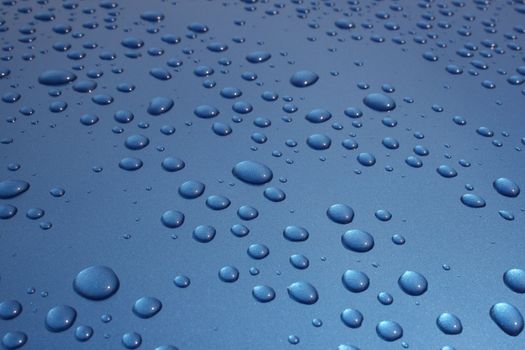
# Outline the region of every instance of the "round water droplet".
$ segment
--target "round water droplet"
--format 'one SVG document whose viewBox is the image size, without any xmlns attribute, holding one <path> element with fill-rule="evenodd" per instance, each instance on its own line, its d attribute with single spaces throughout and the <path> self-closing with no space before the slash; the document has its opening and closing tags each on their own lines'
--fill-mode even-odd
<svg viewBox="0 0 525 350">
<path fill-rule="evenodd" d="M 142 297 L 135 302 L 132 309 L 133 313 L 139 317 L 144 319 L 153 317 L 155 315 L 162 309 L 162 303 L 157 298 L 153 297 Z"/>
<path fill-rule="evenodd" d="M 318 81 L 319 77 L 317 74 L 311 71 L 305 70 L 295 72 L 292 76 L 291 75 L 290 82 L 293 86 L 301 88 L 313 85 L 314 84 Z"/>
<path fill-rule="evenodd" d="M 440 175 L 446 178 L 451 178 L 457 176 L 457 171 L 453 168 L 451 166 L 445 165 L 440 165 L 436 170 Z"/>
<path fill-rule="evenodd" d="M 64 331 L 68 329 L 72 326 L 76 319 L 77 314 L 75 309 L 69 306 L 65 305 L 61 305 L 52 308 L 48 312 L 45 319 L 45 323 L 48 330 L 52 332 L 60 332 Z"/>
<path fill-rule="evenodd" d="M 316 133 L 309 136 L 308 137 L 306 141 L 307 145 L 311 148 L 315 150 L 324 150 L 328 149 L 331 145 L 331 141 L 330 137 L 325 134 Z"/>
<path fill-rule="evenodd" d="M 197 107 L 196 107 L 194 111 L 195 115 L 200 118 L 207 119 L 213 118 L 219 115 L 219 113 L 220 113 L 218 109 L 212 106 L 208 105 L 201 105 Z"/>
<path fill-rule="evenodd" d="M 180 195 L 184 198 L 189 199 L 193 199 L 197 198 L 202 195 L 205 190 L 205 185 L 202 183 L 198 181 L 192 180 L 190 180 L 185 182 L 180 185 L 178 191 Z"/>
<path fill-rule="evenodd" d="M 7 300 L 0 303 L 0 319 L 5 320 L 10 320 L 16 318 L 22 311 L 22 305 L 16 300 Z"/>
<path fill-rule="evenodd" d="M 259 260 L 263 259 L 269 255 L 269 249 L 266 245 L 262 244 L 254 244 L 250 245 L 247 251 L 248 255 L 252 258 L 258 260 Z"/>
<path fill-rule="evenodd" d="M 346 248 L 355 252 L 367 252 L 371 250 L 374 246 L 374 239 L 372 235 L 367 232 L 357 229 L 347 230 L 342 236 L 341 239 L 342 243 Z"/>
<path fill-rule="evenodd" d="M 193 231 L 193 238 L 197 241 L 201 243 L 207 243 L 211 242 L 214 238 L 216 234 L 216 230 L 213 226 L 209 225 L 198 225 Z"/>
<path fill-rule="evenodd" d="M 360 153 L 357 157 L 358 162 L 362 165 L 365 166 L 373 166 L 376 162 L 375 156 L 373 154 L 369 153 Z"/>
<path fill-rule="evenodd" d="M 184 223 L 185 217 L 183 213 L 179 211 L 175 210 L 168 210 L 163 213 L 161 217 L 161 221 L 163 225 L 169 228 L 175 228 L 179 227 Z"/>
<path fill-rule="evenodd" d="M 349 269 L 343 274 L 342 279 L 343 285 L 350 291 L 355 293 L 359 293 L 364 291 L 368 289 L 369 285 L 369 277 L 363 272 Z"/>
<path fill-rule="evenodd" d="M 225 209 L 230 206 L 231 202 L 227 197 L 219 195 L 210 195 L 206 200 L 206 204 L 210 209 L 217 210 L 221 210 Z"/>
<path fill-rule="evenodd" d="M 346 308 L 340 315 L 341 320 L 347 327 L 352 328 L 358 328 L 362 325 L 363 319 L 364 319 L 362 314 L 359 310 L 350 308 Z"/>
<path fill-rule="evenodd" d="M 453 314 L 447 313 L 443 313 L 437 318 L 436 323 L 439 329 L 444 333 L 450 335 L 456 335 L 461 333 L 463 329 L 462 324 L 459 318 Z"/>
<path fill-rule="evenodd" d="M 249 53 L 246 57 L 247 61 L 251 63 L 260 63 L 268 61 L 271 57 L 271 53 L 264 51 L 256 51 Z"/>
<path fill-rule="evenodd" d="M 496 190 L 499 193 L 504 196 L 509 197 L 516 197 L 520 194 L 520 189 L 518 185 L 513 181 L 507 178 L 498 178 L 493 182 L 493 186 Z"/>
<path fill-rule="evenodd" d="M 186 288 L 191 285 L 191 281 L 187 276 L 181 275 L 179 275 L 175 277 L 173 282 L 174 282 L 175 285 L 180 288 Z"/>
<path fill-rule="evenodd" d="M 274 289 L 271 287 L 264 285 L 256 285 L 252 290 L 252 294 L 254 298 L 258 301 L 262 303 L 266 303 L 271 301 L 275 298 L 276 294 Z"/>
<path fill-rule="evenodd" d="M 299 242 L 307 240 L 309 236 L 309 233 L 305 228 L 297 226 L 291 225 L 284 228 L 283 232 L 283 236 L 288 240 L 294 242 Z"/>
<path fill-rule="evenodd" d="M 295 282 L 287 287 L 288 295 L 294 300 L 300 303 L 310 305 L 316 303 L 319 299 L 317 290 L 313 285 L 307 282 Z"/>
<path fill-rule="evenodd" d="M 182 159 L 175 157 L 168 157 L 164 158 L 161 164 L 162 168 L 167 171 L 170 172 L 175 172 L 181 170 L 185 167 L 185 163 Z"/>
<path fill-rule="evenodd" d="M 2 345 L 8 350 L 12 350 L 20 348 L 25 345 L 28 339 L 26 333 L 19 331 L 10 331 L 12 332 L 7 332 L 2 338 Z"/>
<path fill-rule="evenodd" d="M 135 332 L 130 332 L 123 334 L 123 335 L 121 339 L 122 345 L 127 349 L 135 349 L 139 348 L 142 343 L 142 338 L 140 334 Z"/>
<path fill-rule="evenodd" d="M 376 111 L 384 112 L 393 110 L 396 106 L 395 101 L 389 96 L 379 93 L 373 93 L 368 95 L 363 99 L 363 103 L 368 107 Z"/>
<path fill-rule="evenodd" d="M 328 208 L 326 213 L 329 219 L 337 223 L 342 224 L 347 224 L 352 222 L 354 216 L 354 212 L 352 208 L 345 204 L 333 204 Z"/>
<path fill-rule="evenodd" d="M 511 336 L 518 336 L 522 331 L 524 327 L 524 320 L 522 315 L 518 309 L 514 305 L 507 303 L 502 302 L 493 305 L 490 310 L 490 316 L 493 321 L 507 334 Z"/>
<path fill-rule="evenodd" d="M 169 111 L 173 106 L 174 105 L 174 101 L 170 98 L 166 97 L 154 97 L 149 103 L 147 110 L 148 113 L 154 116 L 157 116 L 165 113 Z"/>
<path fill-rule="evenodd" d="M 225 282 L 230 283 L 237 281 L 239 277 L 239 273 L 238 269 L 233 266 L 225 266 L 220 269 L 218 274 L 220 279 Z"/>
<path fill-rule="evenodd" d="M 302 270 L 308 268 L 309 264 L 309 261 L 307 257 L 301 254 L 294 254 L 292 255 L 291 255 L 289 260 L 292 266 L 298 269 Z"/>
<path fill-rule="evenodd" d="M 306 115 L 305 119 L 312 123 L 322 123 L 332 118 L 332 114 L 328 111 L 327 110 L 318 108 L 311 111 Z"/>
<path fill-rule="evenodd" d="M 143 165 L 143 163 L 141 159 L 133 157 L 126 157 L 122 159 L 121 159 L 119 163 L 119 167 L 124 170 L 130 171 L 134 171 L 140 169 Z"/>
<path fill-rule="evenodd" d="M 11 205 L 7 204 L 0 204 L 0 219 L 5 220 L 9 219 L 16 215 L 17 211 L 18 211 L 17 208 Z"/>
<path fill-rule="evenodd" d="M 256 185 L 261 185 L 266 183 L 272 180 L 273 174 L 270 168 L 263 164 L 253 161 L 245 160 L 247 161 L 242 161 L 236 164 L 232 171 L 233 175 L 240 180 L 249 184 Z"/>
<path fill-rule="evenodd" d="M 393 302 L 393 297 L 390 293 L 384 292 L 380 292 L 377 297 L 378 300 L 381 304 L 386 305 L 391 305 Z"/>
<path fill-rule="evenodd" d="M 120 285 L 119 280 L 115 272 L 110 268 L 106 266 L 90 266 L 79 272 L 75 278 L 73 284 L 74 290 L 80 295 L 88 299 L 95 300 L 103 300 L 108 298 L 115 294 L 119 288 Z"/>
<path fill-rule="evenodd" d="M 525 293 L 525 270 L 517 268 L 513 268 L 506 271 L 503 276 L 503 280 L 506 286 L 513 291 L 517 293 Z"/>
<path fill-rule="evenodd" d="M 403 291 L 407 294 L 413 296 L 418 296 L 423 294 L 427 291 L 428 285 L 426 278 L 421 274 L 417 272 L 411 271 L 406 271 L 398 278 L 398 284 Z"/>
<path fill-rule="evenodd" d="M 134 150 L 139 150 L 144 148 L 148 146 L 150 141 L 149 140 L 146 136 L 138 134 L 136 134 L 128 137 L 125 142 L 125 146 L 129 149 Z"/>
<path fill-rule="evenodd" d="M 273 202 L 280 202 L 286 199 L 286 195 L 284 191 L 278 188 L 274 187 L 269 187 L 265 189 L 263 193 L 264 193 L 265 198 Z"/>
<path fill-rule="evenodd" d="M 382 321 L 377 324 L 376 329 L 377 334 L 385 341 L 394 341 L 400 339 L 403 335 L 403 330 L 401 326 L 397 322 L 393 321 Z"/>
<path fill-rule="evenodd" d="M 88 341 L 92 336 L 94 332 L 93 328 L 89 326 L 81 325 L 75 329 L 75 337 L 77 341 L 83 342 Z"/>
</svg>

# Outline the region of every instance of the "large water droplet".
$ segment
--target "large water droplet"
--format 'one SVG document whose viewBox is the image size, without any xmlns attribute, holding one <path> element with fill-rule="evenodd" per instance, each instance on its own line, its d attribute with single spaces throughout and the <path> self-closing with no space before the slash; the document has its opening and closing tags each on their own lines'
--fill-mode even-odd
<svg viewBox="0 0 525 350">
<path fill-rule="evenodd" d="M 504 196 L 509 197 L 516 197 L 520 194 L 520 189 L 518 185 L 513 181 L 507 178 L 498 178 L 493 182 L 493 186 L 496 190 L 499 193 Z"/>
<path fill-rule="evenodd" d="M 95 300 L 103 300 L 110 297 L 116 293 L 120 285 L 119 279 L 114 271 L 110 268 L 106 266 L 91 266 L 80 271 L 74 280 L 73 285 L 75 291 L 80 295 L 88 299 Z"/>
<path fill-rule="evenodd" d="M 311 284 L 307 282 L 295 282 L 287 287 L 288 295 L 294 300 L 300 303 L 309 305 L 317 302 L 319 297 L 318 298 L 318 293 L 315 287 Z"/>
<path fill-rule="evenodd" d="M 524 320 L 522 315 L 518 309 L 514 305 L 507 303 L 501 302 L 493 305 L 491 308 L 489 313 L 492 320 L 506 333 L 511 336 L 518 336 L 522 331 L 524 327 Z"/>
<path fill-rule="evenodd" d="M 64 85 L 69 83 L 73 81 L 77 78 L 75 74 L 71 72 L 64 70 L 45 70 L 38 78 L 39 83 L 50 86 L 55 86 Z"/>
<path fill-rule="evenodd" d="M 0 181 L 0 199 L 8 199 L 13 198 L 23 193 L 29 189 L 30 185 L 29 183 L 21 180 L 9 180 Z"/>
<path fill-rule="evenodd" d="M 503 280 L 506 286 L 513 291 L 517 293 L 525 293 L 525 270 L 517 268 L 513 268 L 506 271 L 503 276 Z"/>
<path fill-rule="evenodd" d="M 346 248 L 355 252 L 367 252 L 371 250 L 374 246 L 374 239 L 372 235 L 368 232 L 357 229 L 353 229 L 345 232 L 341 237 L 342 243 Z"/>
<path fill-rule="evenodd" d="M 398 283 L 400 287 L 403 291 L 409 295 L 416 296 L 422 295 L 426 292 L 428 287 L 428 283 L 425 277 L 421 274 L 417 272 L 411 271 L 406 271 L 398 278 Z"/>
<path fill-rule="evenodd" d="M 236 164 L 232 171 L 233 175 L 240 180 L 249 184 L 256 185 L 261 185 L 266 183 L 272 180 L 273 174 L 270 168 L 263 164 L 254 161 L 246 160 L 247 161 L 242 161 Z"/>
<path fill-rule="evenodd" d="M 368 107 L 372 109 L 377 111 L 384 112 L 392 110 L 396 107 L 395 101 L 389 96 L 379 93 L 373 93 L 368 95 L 363 99 L 363 103 Z"/>
<path fill-rule="evenodd" d="M 326 213 L 328 217 L 333 221 L 340 224 L 347 224 L 352 222 L 354 216 L 354 212 L 352 208 L 345 204 L 333 204 L 328 208 Z"/>
<path fill-rule="evenodd" d="M 46 328 L 52 332 L 60 332 L 64 331 L 68 329 L 72 326 L 76 319 L 77 314 L 75 309 L 69 306 L 65 305 L 59 305 L 49 310 L 46 316 L 45 320 Z"/>
<path fill-rule="evenodd" d="M 153 297 L 142 297 L 136 301 L 133 306 L 132 310 L 134 314 L 141 318 L 150 318 L 157 314 L 162 308 L 162 303 L 157 298 Z"/>
<path fill-rule="evenodd" d="M 290 82 L 293 86 L 301 88 L 313 85 L 314 84 L 318 81 L 319 77 L 316 73 L 313 72 L 308 70 L 301 70 L 296 72 L 290 77 Z"/>
</svg>

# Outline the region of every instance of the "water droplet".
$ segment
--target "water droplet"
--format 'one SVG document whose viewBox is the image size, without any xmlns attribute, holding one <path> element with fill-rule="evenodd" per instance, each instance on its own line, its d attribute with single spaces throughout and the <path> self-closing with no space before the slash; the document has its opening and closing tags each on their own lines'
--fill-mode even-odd
<svg viewBox="0 0 525 350">
<path fill-rule="evenodd" d="M 403 335 L 403 330 L 401 326 L 397 322 L 393 321 L 382 321 L 377 324 L 376 329 L 377 334 L 384 340 L 389 342 L 394 341 L 400 339 Z"/>
<path fill-rule="evenodd" d="M 354 216 L 354 212 L 352 208 L 345 204 L 333 204 L 328 208 L 326 213 L 329 219 L 337 223 L 342 224 L 347 224 L 352 222 Z"/>
<path fill-rule="evenodd" d="M 133 306 L 132 310 L 134 314 L 141 318 L 145 319 L 150 318 L 157 314 L 162 308 L 162 303 L 157 298 L 153 297 L 142 297 L 136 301 Z"/>
<path fill-rule="evenodd" d="M 158 116 L 167 112 L 173 107 L 174 103 L 174 102 L 171 98 L 165 97 L 154 97 L 149 103 L 149 107 L 148 105 L 147 111 L 150 115 L 157 116 Z"/>
<path fill-rule="evenodd" d="M 19 331 L 10 331 L 12 332 L 7 332 L 2 338 L 2 345 L 8 350 L 12 350 L 20 348 L 25 345 L 28 339 L 26 333 Z"/>
<path fill-rule="evenodd" d="M 190 180 L 185 182 L 180 185 L 178 191 L 180 195 L 184 198 L 189 199 L 194 199 L 199 197 L 204 193 L 205 189 L 205 185 L 202 183 L 198 181 L 192 180 Z"/>
<path fill-rule="evenodd" d="M 287 226 L 283 231 L 283 236 L 288 240 L 294 242 L 299 242 L 307 240 L 309 236 L 309 233 L 305 228 L 297 226 L 291 225 L 292 226 Z"/>
<path fill-rule="evenodd" d="M 223 281 L 229 283 L 231 283 L 237 281 L 239 277 L 239 273 L 238 269 L 233 266 L 223 266 L 219 271 L 219 278 Z"/>
<path fill-rule="evenodd" d="M 347 327 L 352 328 L 357 328 L 361 327 L 363 320 L 364 319 L 362 314 L 359 310 L 350 308 L 346 308 L 340 315 L 341 320 Z"/>
<path fill-rule="evenodd" d="M 525 270 L 517 268 L 513 268 L 506 271 L 503 276 L 503 280 L 506 286 L 513 291 L 517 293 L 525 293 Z"/>
<path fill-rule="evenodd" d="M 461 333 L 463 329 L 462 324 L 459 318 L 453 314 L 447 313 L 443 313 L 437 318 L 436 323 L 439 329 L 445 334 L 452 335 L 456 335 Z"/>
<path fill-rule="evenodd" d="M 346 248 L 355 252 L 367 252 L 371 250 L 374 246 L 374 239 L 372 235 L 367 232 L 357 229 L 353 229 L 347 231 L 343 234 L 341 239 L 343 244 Z"/>
<path fill-rule="evenodd" d="M 106 266 L 90 266 L 79 272 L 75 278 L 73 284 L 74 290 L 80 295 L 88 299 L 95 300 L 103 300 L 108 298 L 115 294 L 119 288 L 120 284 L 118 277 L 112 269 Z"/>
<path fill-rule="evenodd" d="M 457 176 L 457 173 L 455 169 L 450 166 L 446 165 L 440 165 L 436 170 L 440 175 L 446 178 L 451 178 Z"/>
<path fill-rule="evenodd" d="M 7 300 L 0 303 L 0 319 L 5 320 L 10 320 L 16 318 L 22 311 L 22 305 L 16 300 Z"/>
<path fill-rule="evenodd" d="M 73 81 L 77 78 L 75 74 L 71 72 L 64 70 L 45 70 L 38 78 L 39 83 L 49 86 L 58 86 L 67 84 Z"/>
<path fill-rule="evenodd" d="M 343 284 L 345 288 L 354 293 L 359 293 L 364 291 L 368 289 L 369 285 L 369 277 L 363 272 L 349 269 L 343 274 L 342 279 Z"/>
<path fill-rule="evenodd" d="M 29 189 L 30 185 L 29 183 L 21 180 L 12 180 L 8 179 L 0 182 L 0 199 L 10 199 L 18 196 L 23 193 Z"/>
<path fill-rule="evenodd" d="M 124 334 L 123 335 L 121 339 L 122 345 L 127 349 L 136 349 L 140 347 L 142 343 L 142 338 L 140 334 L 135 332 L 128 332 Z"/>
<path fill-rule="evenodd" d="M 89 340 L 92 336 L 94 332 L 93 328 L 89 326 L 83 325 L 79 325 L 75 330 L 75 338 L 80 342 L 84 342 Z"/>
<path fill-rule="evenodd" d="M 290 298 L 300 303 L 310 305 L 316 303 L 319 299 L 317 290 L 313 285 L 307 282 L 295 282 L 287 287 L 288 294 Z"/>
<path fill-rule="evenodd" d="M 389 96 L 379 93 L 373 93 L 368 95 L 363 99 L 363 103 L 368 107 L 376 111 L 384 112 L 393 110 L 396 106 L 395 101 Z"/>
<path fill-rule="evenodd" d="M 256 51 L 249 53 L 246 57 L 247 61 L 251 63 L 260 63 L 268 61 L 271 57 L 271 53 L 264 51 Z"/>
<path fill-rule="evenodd" d="M 216 230 L 213 226 L 209 225 L 198 225 L 193 231 L 193 238 L 197 241 L 201 243 L 207 243 L 211 242 L 214 238 L 216 234 Z"/>
<path fill-rule="evenodd" d="M 507 334 L 511 336 L 518 336 L 522 331 L 524 327 L 524 320 L 522 315 L 518 309 L 514 305 L 507 303 L 501 302 L 493 305 L 490 310 L 490 316 L 493 321 Z"/>
<path fill-rule="evenodd" d="M 175 210 L 168 210 L 163 213 L 161 217 L 161 221 L 163 225 L 169 228 L 175 228 L 179 227 L 184 223 L 185 217 L 183 213 L 179 211 Z"/>
<path fill-rule="evenodd" d="M 498 178 L 493 182 L 493 186 L 499 194 L 500 194 L 507 197 L 516 197 L 520 194 L 520 189 L 518 185 L 513 181 L 507 178 Z"/>
<path fill-rule="evenodd" d="M 480 208 L 485 207 L 486 203 L 484 199 L 481 197 L 477 195 L 470 193 L 466 193 L 468 194 L 463 194 L 461 197 L 461 202 L 465 205 L 472 208 Z"/>
<path fill-rule="evenodd" d="M 311 148 L 315 150 L 324 150 L 328 149 L 331 145 L 331 141 L 330 137 L 325 134 L 316 133 L 309 136 L 308 137 L 306 141 L 307 145 Z"/>
<path fill-rule="evenodd" d="M 143 163 L 141 159 L 134 157 L 126 157 L 122 159 L 121 159 L 119 163 L 119 167 L 124 170 L 130 171 L 134 171 L 140 169 L 143 165 Z"/>
<path fill-rule="evenodd" d="M 365 166 L 373 166 L 376 162 L 375 156 L 373 154 L 369 153 L 360 153 L 357 157 L 358 162 L 362 165 Z"/>
<path fill-rule="evenodd" d="M 263 164 L 253 161 L 246 160 L 238 163 L 235 166 L 232 170 L 233 175 L 240 180 L 249 184 L 256 185 L 261 185 L 266 183 L 272 180 L 273 174 L 270 168 Z"/>
<path fill-rule="evenodd" d="M 398 284 L 403 291 L 407 294 L 413 296 L 418 296 L 423 294 L 427 291 L 428 285 L 426 278 L 421 274 L 417 272 L 411 271 L 406 271 L 398 278 Z"/>
<path fill-rule="evenodd" d="M 266 285 L 256 285 L 252 290 L 252 294 L 254 298 L 258 301 L 262 303 L 266 303 L 271 301 L 275 298 L 276 294 L 274 289 L 273 288 Z"/>
<path fill-rule="evenodd" d="M 296 72 L 292 75 L 290 79 L 290 83 L 294 86 L 299 88 L 303 88 L 314 84 L 318 81 L 319 77 L 317 74 L 311 71 L 307 70 L 301 70 Z"/>
<path fill-rule="evenodd" d="M 45 323 L 48 330 L 52 332 L 60 332 L 64 331 L 68 329 L 72 326 L 76 319 L 77 314 L 75 309 L 69 306 L 65 305 L 59 305 L 49 310 L 46 316 Z"/>
<path fill-rule="evenodd" d="M 306 116 L 305 119 L 312 123 L 322 123 L 332 118 L 332 114 L 328 111 L 327 110 L 318 108 L 318 109 L 311 110 Z"/>
</svg>

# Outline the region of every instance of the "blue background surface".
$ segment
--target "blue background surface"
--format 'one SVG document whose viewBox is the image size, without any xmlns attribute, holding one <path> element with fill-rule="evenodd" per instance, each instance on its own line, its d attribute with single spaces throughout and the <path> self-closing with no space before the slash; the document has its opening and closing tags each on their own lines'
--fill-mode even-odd
<svg viewBox="0 0 525 350">
<path fill-rule="evenodd" d="M 439 349 L 447 344 L 458 349 L 524 349 L 525 333 L 511 338 L 489 318 L 489 307 L 504 300 L 525 313 L 524 297 L 506 287 L 501 276 L 510 268 L 525 268 L 524 208 L 523 195 L 511 199 L 496 193 L 491 182 L 502 176 L 525 184 L 523 148 L 525 99 L 523 87 L 506 82 L 524 62 L 522 52 L 506 47 L 510 41 L 523 46 L 523 35 L 517 27 L 524 19 L 519 2 L 486 2 L 465 0 L 463 8 L 453 1 L 420 2 L 410 1 L 197 1 L 120 1 L 110 10 L 97 1 L 79 1 L 77 9 L 65 9 L 62 2 L 3 1 L 0 67 L 11 71 L 0 83 L 0 93 L 17 92 L 22 96 L 15 104 L 0 102 L 0 180 L 17 179 L 31 183 L 28 192 L 0 203 L 18 207 L 15 217 L 0 222 L 0 300 L 16 299 L 23 305 L 23 314 L 10 321 L 0 320 L 0 335 L 17 329 L 28 334 L 24 349 L 120 349 L 123 333 L 134 331 L 142 334 L 142 350 L 170 344 L 181 349 L 336 349 L 340 343 L 364 349 L 403 349 Z M 72 283 L 79 270 L 92 265 L 110 266 L 120 278 L 119 292 L 105 301 L 88 301 L 73 291 Z M 61 97 L 48 96 L 49 87 L 38 83 L 38 76 L 47 69 L 72 70 L 80 81 L 92 67 L 105 72 L 93 93 L 77 93 L 70 84 L 60 87 Z M 231 169 L 242 160 L 255 160 L 272 168 L 274 179 L 267 185 L 253 186 L 234 178 Z M 78 315 L 73 327 L 62 333 L 50 333 L 43 324 L 47 310 L 62 303 L 76 308 Z M 368 253 L 354 253 L 340 244 L 343 232 L 356 228 L 372 233 L 376 246 Z M 396 281 L 405 270 L 419 271 L 428 279 L 428 292 L 418 297 L 406 295 Z M 396 88 L 390 95 L 398 106 L 390 112 L 377 112 L 365 106 L 362 101 L 369 93 L 378 92 L 386 82 Z M 286 287 L 296 281 L 308 281 L 316 287 L 320 299 L 313 305 L 298 304 L 287 295 Z M 347 269 L 363 270 L 370 278 L 370 288 L 361 294 L 346 291 L 340 278 Z M 153 296 L 162 301 L 163 309 L 149 320 L 136 317 L 130 309 L 141 296 Z M 403 338 L 390 344 L 376 334 L 375 325 L 382 320 L 394 320 L 404 328 Z M 351 205 L 356 215 L 349 225 L 330 222 L 325 210 L 335 202 Z M 445 335 L 436 327 L 436 318 L 445 311 L 460 317 L 464 331 L 459 335 Z M 166 114 L 153 117 L 146 112 L 149 101 L 156 96 L 172 97 L 175 106 Z M 189 201 L 178 194 L 178 186 L 189 179 L 206 184 L 204 195 Z M 340 313 L 348 307 L 359 309 L 365 317 L 362 327 L 351 330 L 340 321 Z M 288 82 L 294 72 L 305 69 L 320 75 L 313 86 L 298 89 Z M 168 208 L 185 213 L 185 224 L 173 230 L 163 226 L 159 218 Z M 311 233 L 305 242 L 288 242 L 281 233 L 288 224 L 305 227 Z M 144 41 L 140 59 L 129 59 L 120 41 L 131 35 Z M 115 110 L 131 110 L 136 118 L 119 134 L 112 132 Z M 460 203 L 467 183 L 488 203 L 476 210 Z M 321 152 L 307 147 L 306 138 L 313 133 L 324 133 L 333 140 L 330 148 Z M 276 299 L 263 305 L 252 297 L 252 287 L 263 283 L 275 289 Z M 194 227 L 213 224 L 218 234 L 206 245 L 191 238 Z M 232 201 L 227 210 L 213 211 L 204 204 L 207 196 L 220 193 Z M 418 144 L 431 150 L 419 169 L 404 162 Z M 134 133 L 147 136 L 151 144 L 138 152 L 125 148 L 125 139 Z M 232 121 L 232 104 L 239 99 L 254 106 L 239 124 Z M 329 121 L 314 125 L 303 117 L 314 108 L 325 108 L 333 114 Z M 60 40 L 87 55 L 76 62 L 51 47 Z M 228 285 L 218 278 L 219 268 L 231 264 L 240 270 L 239 280 Z M 253 242 L 267 245 L 271 253 L 263 260 L 252 260 L 245 251 Z M 187 165 L 173 174 L 162 169 L 161 162 L 167 156 L 181 157 Z M 118 167 L 119 160 L 130 155 L 144 160 L 143 168 L 129 172 Z M 192 111 L 203 103 L 216 107 L 221 113 L 213 119 L 198 118 Z M 84 344 L 74 339 L 74 329 L 82 324 L 93 326 L 94 336 Z M 287 199 L 275 204 L 262 195 L 268 185 L 285 190 Z M 260 214 L 255 220 L 244 222 L 235 213 L 241 205 L 252 205 Z M 289 256 L 298 253 L 308 256 L 311 266 L 300 271 L 289 264 Z M 251 64 L 244 56 L 259 49 L 273 56 L 265 63 Z M 230 124 L 233 134 L 221 138 L 211 130 L 214 121 Z M 166 18 L 157 24 L 141 20 L 140 15 L 149 10 L 160 11 Z M 166 67 L 173 77 L 163 82 L 148 74 L 153 67 Z M 457 169 L 458 177 L 443 179 L 435 170 L 444 163 Z M 360 152 L 374 153 L 377 163 L 365 168 L 355 159 Z M 36 29 L 32 43 L 20 43 L 20 28 L 27 25 Z M 242 96 L 232 100 L 219 96 L 220 89 L 231 86 L 242 90 Z M 250 227 L 250 233 L 241 239 L 230 233 L 230 227 L 238 222 Z M 94 94 L 110 94 L 115 102 L 101 107 L 90 100 Z M 195 35 L 186 28 L 192 21 L 207 24 L 209 32 Z M 36 207 L 46 210 L 44 218 L 34 221 L 25 217 L 26 210 Z M 210 77 L 197 77 L 193 71 L 198 65 L 208 65 L 216 71 Z M 89 127 L 78 122 L 85 112 L 99 115 L 99 122 Z M 48 107 L 54 99 L 68 102 L 67 110 L 51 114 Z M 192 284 L 183 290 L 172 283 L 176 275 L 188 275 Z M 382 290 L 393 294 L 394 304 L 385 307 L 376 300 Z M 386 135 L 398 139 L 400 149 L 388 150 L 380 142 Z M 214 40 L 227 44 L 229 49 L 218 54 L 205 48 Z M 290 96 L 298 109 L 294 114 L 283 112 L 284 96 Z M 34 14 L 50 10 L 57 18 L 47 23 L 34 19 Z M 60 36 L 51 29 L 59 23 L 72 25 L 72 33 Z M 373 216 L 377 209 L 390 210 L 393 219 L 384 223 Z M 356 27 L 342 31 L 333 22 L 347 16 Z M 435 17 L 429 30 L 416 26 L 426 12 Z M 364 116 L 354 120 L 343 113 L 348 106 L 362 109 Z M 163 33 L 181 36 L 181 42 L 172 46 L 160 40 Z M 259 115 L 270 119 L 273 125 L 262 130 L 252 123 Z M 348 151 L 340 143 L 351 134 L 360 146 Z M 258 145 L 249 138 L 253 132 L 264 132 L 269 141 Z M 274 103 L 263 100 L 260 94 L 268 89 L 280 95 Z M 129 94 L 117 91 L 116 86 L 124 81 L 137 87 Z M 463 67 L 464 73 L 454 76 L 444 69 L 449 63 Z M 473 42 L 472 57 L 461 57 L 456 51 Z M 482 59 L 490 68 L 479 71 L 470 64 L 473 59 Z M 389 129 L 380 122 L 387 115 L 397 120 L 397 126 Z M 404 245 L 394 245 L 390 237 L 398 232 L 407 239 Z M 173 125 L 177 131 L 168 137 L 158 130 L 165 124 Z M 492 139 L 475 133 L 482 125 L 494 131 Z M 145 51 L 154 46 L 166 50 L 162 56 L 152 57 Z M 102 51 L 114 52 L 117 59 L 107 62 L 98 58 Z M 485 39 L 494 40 L 504 53 L 482 46 Z M 182 59 L 183 65 L 176 70 L 165 63 L 171 58 Z M 57 199 L 48 193 L 56 185 L 67 192 Z M 516 219 L 507 222 L 497 212 L 503 209 L 513 213 Z M 456 114 L 467 118 L 466 126 L 458 126 L 451 120 Z M 495 22 L 496 33 L 487 33 L 483 20 Z M 432 63 L 421 56 L 431 50 L 440 58 Z M 242 80 L 242 72 L 255 71 L 256 81 Z M 438 12 L 442 4 L 455 13 L 449 18 Z M 18 111 L 23 105 L 35 109 L 28 117 Z M 397 22 L 399 31 L 386 30 L 385 22 Z M 497 88 L 485 89 L 480 83 L 489 78 Z M 203 88 L 205 78 L 217 82 L 214 88 Z M 22 165 L 16 173 L 6 168 L 11 162 Z M 470 37 L 457 34 L 463 26 L 469 26 Z M 301 338 L 298 345 L 288 343 L 289 334 Z M 115 18 L 116 29 L 107 29 L 107 18 Z M 52 229 L 41 230 L 40 221 L 52 222 Z M 95 30 L 82 27 L 88 21 L 99 23 Z M 221 57 L 233 61 L 228 67 L 217 63 Z M 104 313 L 113 316 L 108 324 L 99 320 Z M 297 140 L 297 148 L 284 145 L 287 139 Z M 314 317 L 323 320 L 321 328 L 311 325 Z M 90 41 L 99 45 L 92 50 L 81 47 Z M 30 62 L 21 58 L 26 52 L 36 55 Z M 468 168 L 457 164 L 460 158 L 472 163 Z M 390 19 L 377 18 L 380 10 L 390 14 Z M 385 38 L 381 44 L 371 40 L 373 34 Z M 260 269 L 258 276 L 249 275 L 251 266 Z M 18 13 L 20 7 L 31 7 L 32 13 Z M 439 21 L 448 21 L 450 29 L 439 28 Z M 395 44 L 393 37 L 403 38 L 407 44 Z M 432 110 L 434 103 L 443 107 L 442 113 Z M 342 131 L 332 128 L 334 121 L 343 125 Z M 481 57 L 482 50 L 492 52 L 491 58 Z M 149 123 L 148 129 L 138 128 L 139 121 Z M 390 5 L 402 5 L 403 11 L 393 11 Z M 367 82 L 369 89 L 358 88 L 358 82 Z M 147 33 L 147 28 L 159 28 L 158 34 Z M 232 41 L 234 37 L 245 37 L 243 44 Z M 427 43 L 416 43 L 416 36 L 424 37 Z M 120 75 L 111 72 L 115 67 L 124 69 Z M 98 174 L 91 169 L 97 165 L 104 169 Z M 513 41 L 505 37 L 506 32 L 517 36 Z M 357 119 L 363 127 L 351 125 Z M 34 286 L 34 295 L 25 291 Z"/>
</svg>

